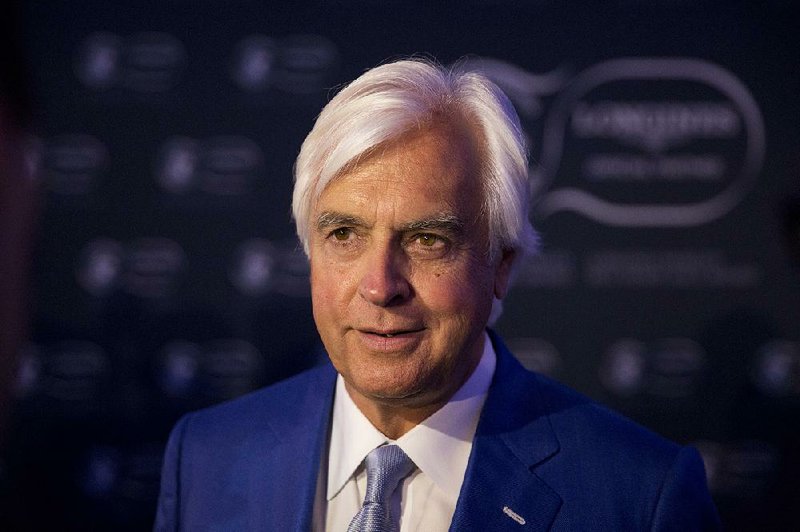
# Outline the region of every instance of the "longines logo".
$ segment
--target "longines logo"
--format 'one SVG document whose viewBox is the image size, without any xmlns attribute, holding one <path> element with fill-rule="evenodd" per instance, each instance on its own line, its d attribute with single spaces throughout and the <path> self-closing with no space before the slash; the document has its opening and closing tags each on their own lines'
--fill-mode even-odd
<svg viewBox="0 0 800 532">
<path fill-rule="evenodd" d="M 14 383 L 14 395 L 22 401 L 38 398 L 44 398 L 54 401 L 54 408 L 64 415 L 84 415 L 101 405 L 99 397 L 104 387 L 108 385 L 111 374 L 111 364 L 107 352 L 96 343 L 78 339 L 44 344 L 29 344 L 21 351 Z"/>
<path fill-rule="evenodd" d="M 108 295 L 118 288 L 128 293 L 144 298 L 158 298 L 167 296 L 172 292 L 185 265 L 185 254 L 178 242 L 165 238 L 142 238 L 125 245 L 109 238 L 98 238 L 87 243 L 80 255 L 76 267 L 76 277 L 80 286 L 93 296 L 100 297 Z"/>
<path fill-rule="evenodd" d="M 779 398 L 800 398 L 800 343 L 787 340 L 774 340 L 762 346 L 757 354 L 751 375 L 754 383 L 761 392 L 768 396 Z"/>
<path fill-rule="evenodd" d="M 163 238 L 141 238 L 133 242 L 129 247 L 127 258 L 127 267 L 123 274 L 123 281 L 125 289 L 130 293 L 145 298 L 157 298 L 168 296 L 176 286 L 179 274 L 183 271 L 185 260 L 185 253 L 179 244 L 171 239 Z"/>
<path fill-rule="evenodd" d="M 572 115 L 572 131 L 576 136 L 584 138 L 608 139 L 639 148 L 649 153 L 657 154 L 674 147 L 681 146 L 698 139 L 732 138 L 739 133 L 741 124 L 735 109 L 730 104 L 685 102 L 630 102 L 601 101 L 595 104 L 581 102 L 576 105 Z"/>
<path fill-rule="evenodd" d="M 104 446 L 95 446 L 88 451 L 81 477 L 79 481 L 84 493 L 90 498 L 99 499 L 110 497 L 118 483 L 121 467 L 119 450 Z"/>
<path fill-rule="evenodd" d="M 696 392 L 705 369 L 706 355 L 702 347 L 694 341 L 687 338 L 667 338 L 646 344 L 634 339 L 623 339 L 618 341 L 607 350 L 599 370 L 600 381 L 609 392 L 624 397 L 645 394 L 657 397 L 670 398 L 688 397 Z"/>
<path fill-rule="evenodd" d="M 250 239 L 239 244 L 231 258 L 227 276 L 231 283 L 241 294 L 252 297 L 261 296 L 268 293 L 276 293 L 292 297 L 303 298 L 309 297 L 309 268 L 307 258 L 294 240 L 274 242 L 264 239 Z"/>
<path fill-rule="evenodd" d="M 151 444 L 117 447 L 102 445 L 92 445 L 86 452 L 80 467 L 76 468 L 77 482 L 86 496 L 98 502 L 114 501 L 113 507 L 122 515 L 128 516 L 129 512 L 120 511 L 119 508 L 149 500 L 158 489 L 163 451 L 163 447 Z"/>
<path fill-rule="evenodd" d="M 195 186 L 199 156 L 198 142 L 192 138 L 177 136 L 169 139 L 165 142 L 159 152 L 156 164 L 156 179 L 161 188 L 167 192 L 175 194 L 182 194 L 192 190 Z"/>
<path fill-rule="evenodd" d="M 556 93 L 552 107 L 546 110 L 541 143 L 534 179 L 535 215 L 542 219 L 562 211 L 576 212 L 602 224 L 631 227 L 685 227 L 703 224 L 722 217 L 738 205 L 754 183 L 762 167 L 765 150 L 765 131 L 760 109 L 743 83 L 728 71 L 715 64 L 691 58 L 640 58 L 611 60 L 594 65 L 568 81 L 559 71 L 538 78 L 515 67 L 498 68 L 495 63 L 474 63 L 505 89 L 525 118 L 538 118 L 536 112 L 541 96 Z"/>
<path fill-rule="evenodd" d="M 619 396 L 631 396 L 637 394 L 644 388 L 645 372 L 645 348 L 643 343 L 633 339 L 623 339 L 614 344 L 607 352 L 600 368 L 600 381 L 606 389 Z"/>
<path fill-rule="evenodd" d="M 334 44 L 324 37 L 317 35 L 298 35 L 287 38 L 282 44 L 280 59 L 282 68 L 281 75 L 277 80 L 278 87 L 288 92 L 297 93 L 312 92 L 323 88 L 325 81 L 337 63 L 338 57 L 338 52 Z"/>
<path fill-rule="evenodd" d="M 512 280 L 514 286 L 529 288 L 561 288 L 574 285 L 578 274 L 578 264 L 576 256 L 567 250 L 545 250 L 530 256 L 523 256 Z"/>
<path fill-rule="evenodd" d="M 97 32 L 88 36 L 79 47 L 76 54 L 74 66 L 76 76 L 85 86 L 97 90 L 106 90 L 117 84 L 120 76 L 122 48 L 121 40 L 117 35 L 107 32 Z"/>
<path fill-rule="evenodd" d="M 541 338 L 533 338 L 517 337 L 515 338 L 509 338 L 508 343 L 510 349 L 517 357 L 524 367 L 530 370 L 555 378 L 564 365 L 560 354 L 553 344 Z"/>
<path fill-rule="evenodd" d="M 781 453 L 772 445 L 766 442 L 757 440 L 722 442 L 704 440 L 693 443 L 701 453 L 705 465 L 709 488 L 712 494 L 737 499 L 757 500 L 765 496 L 772 486 L 782 461 Z"/>
<path fill-rule="evenodd" d="M 172 35 L 160 32 L 145 32 L 137 33 L 125 38 L 109 32 L 97 32 L 87 36 L 75 53 L 74 72 L 83 85 L 91 89 L 102 91 L 117 87 L 127 88 L 134 91 L 150 93 L 170 90 L 180 81 L 186 61 L 186 51 L 184 45 Z"/>
<path fill-rule="evenodd" d="M 279 40 L 262 35 L 251 35 L 241 40 L 234 50 L 231 62 L 230 75 L 235 84 L 249 92 L 258 92 L 274 87 L 286 92 L 299 94 L 319 91 L 328 85 L 330 76 L 338 64 L 339 53 L 337 47 L 328 39 L 319 35 L 292 35 Z"/>
<path fill-rule="evenodd" d="M 229 399 L 248 392 L 256 388 L 263 377 L 263 360 L 259 351 L 250 343 L 241 339 L 222 339 L 207 343 L 205 347 L 204 374 L 203 373 L 204 384 L 203 388 L 216 398 Z"/>
<path fill-rule="evenodd" d="M 24 346 L 19 353 L 15 377 L 13 390 L 15 397 L 22 399 L 29 397 L 37 392 L 41 384 L 41 377 L 43 368 L 41 351 L 37 345 L 31 343 Z"/>
<path fill-rule="evenodd" d="M 262 150 L 250 139 L 239 136 L 219 136 L 201 140 L 180 136 L 174 136 L 165 141 L 159 152 L 155 166 L 155 178 L 160 187 L 166 192 L 173 194 L 185 194 L 193 192 L 200 192 L 217 196 L 230 196 L 246 194 L 252 191 L 263 170 L 264 159 Z"/>
<path fill-rule="evenodd" d="M 273 84 L 277 60 L 277 45 L 273 39 L 262 35 L 251 35 L 241 40 L 235 47 L 230 72 L 233 81 L 243 89 L 254 92 L 266 89 Z"/>
<path fill-rule="evenodd" d="M 730 212 L 751 188 L 762 166 L 765 147 L 764 125 L 759 109 L 749 92 L 735 76 L 716 65 L 693 59 L 620 59 L 599 64 L 578 75 L 559 96 L 545 125 L 542 156 L 542 184 L 549 187 L 538 206 L 538 214 L 545 217 L 560 211 L 575 211 L 604 224 L 626 226 L 691 226 L 709 222 Z M 651 100 L 653 94 L 665 94 L 663 100 Z M 647 94 L 650 99 L 642 100 L 640 94 Z"/>
<path fill-rule="evenodd" d="M 168 343 L 161 349 L 160 364 L 157 379 L 162 390 L 169 396 L 179 398 L 187 397 L 196 391 L 197 383 L 197 376 L 202 359 L 202 349 L 197 343 L 181 340 L 176 340 Z"/>
<path fill-rule="evenodd" d="M 237 136 L 222 136 L 211 138 L 203 144 L 203 154 L 199 185 L 202 190 L 209 193 L 219 195 L 232 195 L 248 193 L 251 189 L 263 164 L 263 154 L 257 145 L 252 141 L 246 138 Z"/>
<path fill-rule="evenodd" d="M 229 271 L 229 278 L 232 284 L 243 294 L 254 296 L 263 294 L 270 288 L 270 284 L 275 268 L 275 250 L 269 241 L 262 239 L 251 239 L 240 244 L 235 252 L 232 265 Z"/>
<path fill-rule="evenodd" d="M 273 279 L 273 290 L 277 293 L 292 297 L 303 298 L 310 297 L 310 286 L 309 279 L 310 271 L 307 258 L 294 239 L 277 243 L 276 248 L 276 268 Z"/>
<path fill-rule="evenodd" d="M 664 250 L 654 249 L 601 249 L 588 255 L 582 271 L 584 281 L 588 286 L 605 287 L 643 288 L 650 287 L 695 288 L 736 288 L 741 289 L 756 286 L 762 281 L 763 275 L 762 269 L 757 263 L 733 258 L 723 250 L 710 248 L 695 249 L 670 249 Z"/>
<path fill-rule="evenodd" d="M 165 344 L 161 351 L 159 373 L 157 379 L 162 389 L 167 395 L 177 398 L 186 398 L 199 393 L 215 400 L 228 399 L 250 391 L 257 387 L 263 380 L 264 363 L 260 352 L 250 343 L 242 339 L 230 338 L 199 343 L 182 340 L 175 340 Z"/>
<path fill-rule="evenodd" d="M 76 274 L 78 284 L 90 294 L 97 297 L 109 294 L 117 285 L 123 265 L 124 253 L 122 245 L 114 240 L 106 238 L 98 238 L 88 243 L 84 248 L 79 256 Z"/>
<path fill-rule="evenodd" d="M 90 401 L 96 399 L 103 381 L 110 373 L 110 363 L 106 353 L 99 345 L 85 341 L 73 340 L 63 342 L 50 347 L 46 359 L 42 387 L 42 392 L 54 399 L 72 401 Z"/>
<path fill-rule="evenodd" d="M 94 190 L 108 166 L 109 158 L 108 150 L 102 142 L 95 137 L 85 134 L 70 134 L 57 136 L 31 145 L 31 151 L 28 156 L 29 164 L 41 167 L 41 174 L 48 189 L 55 194 L 69 196 L 80 196 L 88 194 Z"/>
</svg>

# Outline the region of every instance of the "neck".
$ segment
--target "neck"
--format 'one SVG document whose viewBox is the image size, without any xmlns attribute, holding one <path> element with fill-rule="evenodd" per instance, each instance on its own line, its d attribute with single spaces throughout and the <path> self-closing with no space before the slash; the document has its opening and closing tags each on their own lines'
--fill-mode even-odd
<svg viewBox="0 0 800 532">
<path fill-rule="evenodd" d="M 363 397 L 352 391 L 349 386 L 345 383 L 346 388 L 354 403 L 375 428 L 391 440 L 396 440 L 421 423 L 444 405 L 446 401 L 434 403 L 419 407 L 398 406 L 374 401 Z"/>
<path fill-rule="evenodd" d="M 412 399 L 389 399 L 366 396 L 358 392 L 345 379 L 344 383 L 347 392 L 355 405 L 373 425 L 377 429 L 389 439 L 395 440 L 402 436 L 444 406 L 469 378 L 475 370 L 481 358 L 479 355 L 475 360 L 470 363 L 465 373 L 459 380 L 436 388 L 444 391 L 434 396 L 429 395 Z"/>
</svg>

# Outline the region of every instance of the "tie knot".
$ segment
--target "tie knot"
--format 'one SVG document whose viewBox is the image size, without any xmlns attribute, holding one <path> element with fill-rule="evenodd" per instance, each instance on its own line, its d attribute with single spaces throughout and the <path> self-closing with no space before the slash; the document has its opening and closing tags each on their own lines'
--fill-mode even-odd
<svg viewBox="0 0 800 532">
<path fill-rule="evenodd" d="M 365 502 L 376 502 L 383 505 L 386 500 L 395 489 L 400 481 L 411 472 L 414 467 L 413 463 L 398 445 L 385 445 L 375 449 L 368 454 L 365 460 L 367 475 L 367 486 Z"/>
</svg>

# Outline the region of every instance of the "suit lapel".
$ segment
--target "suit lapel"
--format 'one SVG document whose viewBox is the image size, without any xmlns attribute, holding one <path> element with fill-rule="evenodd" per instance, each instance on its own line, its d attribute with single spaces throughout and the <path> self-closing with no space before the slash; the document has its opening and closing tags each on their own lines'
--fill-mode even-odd
<svg viewBox="0 0 800 532">
<path fill-rule="evenodd" d="M 320 462 L 329 431 L 330 415 L 336 373 L 328 363 L 327 368 L 314 372 L 311 378 L 300 382 L 284 396 L 284 401 L 269 413 L 268 423 L 272 432 L 271 438 L 254 438 L 246 443 L 246 453 L 256 458 L 249 479 L 250 490 L 248 530 L 286 530 L 307 531 L 312 528 L 312 519 Z"/>
<path fill-rule="evenodd" d="M 525 371 L 497 337 L 490 333 L 497 356 L 497 368 L 477 429 L 469 462 L 450 530 L 548 530 L 557 514 L 562 502 L 561 497 L 534 473 L 534 467 L 548 460 L 558 452 L 559 445 L 548 419 L 544 401 L 538 394 L 535 376 Z"/>
<path fill-rule="evenodd" d="M 497 368 L 477 429 L 469 462 L 450 530 L 548 530 L 557 514 L 562 502 L 558 494 L 534 473 L 534 467 L 546 461 L 558 452 L 559 445 L 549 422 L 545 405 L 537 390 L 536 378 L 522 368 L 498 338 L 490 332 L 497 357 Z M 248 480 L 249 492 L 248 530 L 263 530 L 266 523 L 270 529 L 310 531 L 320 463 L 328 438 L 336 373 L 329 364 L 287 390 L 280 404 L 263 412 L 269 434 L 258 432 L 242 444 L 244 456 L 255 457 Z"/>
</svg>

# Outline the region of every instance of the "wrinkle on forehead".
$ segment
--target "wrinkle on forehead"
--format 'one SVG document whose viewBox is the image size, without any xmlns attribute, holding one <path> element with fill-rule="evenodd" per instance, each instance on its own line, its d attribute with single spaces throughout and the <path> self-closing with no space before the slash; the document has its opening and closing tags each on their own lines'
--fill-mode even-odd
<svg viewBox="0 0 800 532">
<path fill-rule="evenodd" d="M 330 227 L 336 219 L 345 226 L 371 228 L 377 220 L 383 220 L 386 229 L 401 231 L 439 228 L 455 235 L 474 235 L 469 238 L 474 245 L 488 246 L 488 219 L 485 215 L 479 160 L 470 130 L 458 124 L 436 123 L 423 129 L 410 131 L 358 160 L 348 171 L 341 173 L 327 185 L 316 204 L 310 223 L 319 233 L 323 227 Z"/>
<path fill-rule="evenodd" d="M 419 151 L 412 148 L 423 142 L 437 144 L 440 148 L 451 147 L 455 144 L 460 148 L 461 154 L 468 166 L 476 171 L 471 177 L 478 180 L 481 194 L 485 194 L 483 179 L 484 172 L 485 150 L 483 135 L 476 119 L 466 117 L 459 111 L 439 110 L 425 121 L 417 123 L 414 127 L 357 155 L 346 164 L 341 167 L 325 186 L 325 189 L 343 176 L 358 174 L 359 168 L 370 164 L 389 165 L 386 154 L 394 150 L 395 166 L 402 166 L 402 162 L 413 157 L 420 158 Z M 324 191 L 324 188 L 317 197 L 317 202 Z M 404 155 L 398 158 L 398 152 Z M 406 149 L 393 150 L 398 147 Z M 392 182 L 390 178 L 385 182 Z"/>
</svg>

